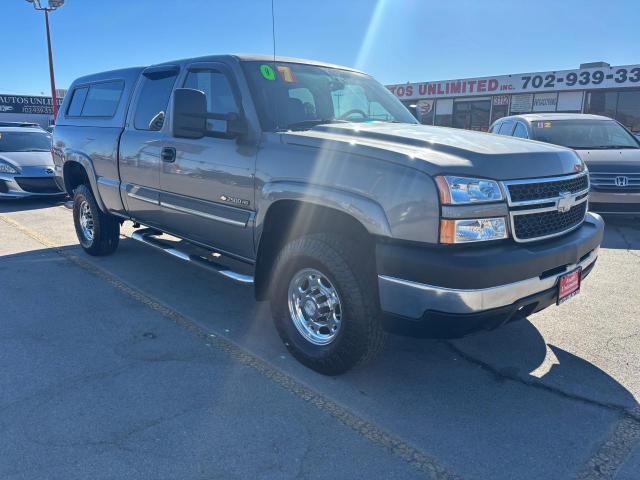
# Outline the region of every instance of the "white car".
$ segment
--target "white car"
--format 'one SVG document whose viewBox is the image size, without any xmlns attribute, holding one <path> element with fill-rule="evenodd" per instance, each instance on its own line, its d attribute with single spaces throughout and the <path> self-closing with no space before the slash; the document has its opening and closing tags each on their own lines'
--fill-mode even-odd
<svg viewBox="0 0 640 480">
<path fill-rule="evenodd" d="M 51 150 L 51 134 L 39 128 L 17 127 L 0 127 L 0 199 L 7 198 L 19 198 L 33 196 L 59 196 L 64 194 L 57 185 L 54 178 L 54 166 Z"/>
</svg>

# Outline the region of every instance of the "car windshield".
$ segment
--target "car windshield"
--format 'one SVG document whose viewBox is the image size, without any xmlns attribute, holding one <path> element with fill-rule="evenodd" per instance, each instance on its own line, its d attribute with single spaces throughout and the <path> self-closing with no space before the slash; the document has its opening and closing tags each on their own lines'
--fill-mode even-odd
<svg viewBox="0 0 640 480">
<path fill-rule="evenodd" d="M 351 71 L 314 65 L 282 62 L 259 62 L 249 61 L 242 64 L 252 89 L 263 130 L 267 131 L 300 130 L 309 129 L 316 125 L 330 123 L 379 121 L 401 123 L 418 123 L 402 103 L 387 89 L 367 75 Z"/>
<path fill-rule="evenodd" d="M 43 151 L 50 151 L 51 147 L 51 136 L 47 133 L 43 131 L 42 133 L 36 132 L 12 132 L 0 131 L 0 152 L 20 152 Z"/>
<path fill-rule="evenodd" d="M 536 140 L 568 147 L 575 149 L 639 149 L 640 145 L 636 139 L 615 121 L 611 120 L 600 120 L 587 119 L 583 120 L 556 120 L 532 121 L 533 135 Z"/>
</svg>

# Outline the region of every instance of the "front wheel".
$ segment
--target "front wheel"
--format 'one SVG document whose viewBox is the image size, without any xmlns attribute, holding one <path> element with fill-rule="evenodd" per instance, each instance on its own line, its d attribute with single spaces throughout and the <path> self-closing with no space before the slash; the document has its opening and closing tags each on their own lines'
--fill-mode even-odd
<svg viewBox="0 0 640 480">
<path fill-rule="evenodd" d="M 336 235 L 326 234 L 314 234 L 292 241 L 283 248 L 276 261 L 273 278 L 276 285 L 271 300 L 272 311 L 276 327 L 282 339 L 292 355 L 305 365 L 323 374 L 337 375 L 374 357 L 383 346 L 385 335 L 382 328 L 376 300 L 374 281 L 357 253 L 347 247 L 348 241 Z"/>
<path fill-rule="evenodd" d="M 118 219 L 112 215 L 102 212 L 98 206 L 94 196 L 90 188 L 85 185 L 79 185 L 74 192 L 73 207 L 73 215 L 75 228 L 78 239 L 83 249 L 92 256 L 101 256 L 113 253 L 117 248 L 119 241 L 119 229 L 120 225 Z"/>
</svg>

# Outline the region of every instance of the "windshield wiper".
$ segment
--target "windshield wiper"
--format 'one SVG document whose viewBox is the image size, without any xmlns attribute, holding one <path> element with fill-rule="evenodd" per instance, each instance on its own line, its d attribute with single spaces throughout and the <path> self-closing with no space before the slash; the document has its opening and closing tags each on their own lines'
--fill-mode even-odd
<svg viewBox="0 0 640 480">
<path fill-rule="evenodd" d="M 334 119 L 309 119 L 311 120 L 306 120 L 289 124 L 284 130 L 300 130 L 309 129 L 319 125 L 325 124 L 340 123 L 350 123 L 346 120 Z"/>
<path fill-rule="evenodd" d="M 586 146 L 572 146 L 568 145 L 565 147 L 577 150 L 596 150 L 619 149 L 635 149 L 640 148 L 635 146 L 627 145 L 608 145 Z"/>
<path fill-rule="evenodd" d="M 603 146 L 596 147 L 598 148 L 607 149 L 635 149 L 639 148 L 637 146 L 627 145 L 607 145 Z"/>
</svg>

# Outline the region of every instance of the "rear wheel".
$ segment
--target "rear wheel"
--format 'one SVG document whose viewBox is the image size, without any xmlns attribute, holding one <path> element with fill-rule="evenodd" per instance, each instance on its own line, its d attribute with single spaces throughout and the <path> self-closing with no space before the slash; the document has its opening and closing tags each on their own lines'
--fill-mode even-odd
<svg viewBox="0 0 640 480">
<path fill-rule="evenodd" d="M 273 278 L 277 284 L 271 299 L 272 312 L 277 330 L 292 355 L 305 365 L 323 374 L 334 375 L 342 373 L 374 357 L 383 346 L 385 335 L 382 329 L 376 301 L 375 286 L 371 276 L 363 266 L 368 262 L 358 261 L 358 254 L 347 247 L 347 240 L 333 234 L 314 234 L 292 241 L 283 248 L 276 261 Z"/>
<path fill-rule="evenodd" d="M 118 219 L 114 216 L 101 211 L 90 188 L 85 185 L 79 185 L 74 192 L 73 209 L 74 224 L 78 239 L 83 249 L 91 255 L 98 256 L 107 255 L 113 253 L 117 248 L 119 241 L 119 229 L 120 225 Z"/>
</svg>

